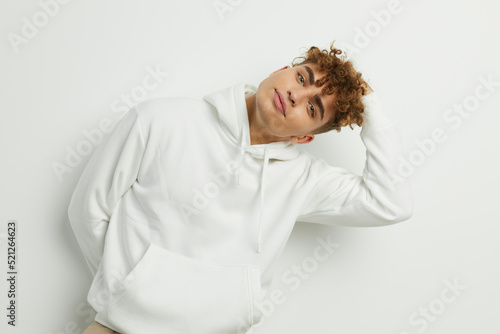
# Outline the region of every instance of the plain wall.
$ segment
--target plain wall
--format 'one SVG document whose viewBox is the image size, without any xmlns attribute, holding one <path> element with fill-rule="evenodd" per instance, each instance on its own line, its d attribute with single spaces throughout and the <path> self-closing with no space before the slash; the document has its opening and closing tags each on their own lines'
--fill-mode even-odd
<svg viewBox="0 0 500 334">
<path fill-rule="evenodd" d="M 74 160 L 72 168 L 65 161 L 70 151 L 84 148 L 85 132 L 98 129 L 102 121 L 116 122 L 123 113 L 125 95 L 136 94 L 131 103 L 139 103 L 142 81 L 154 69 L 160 72 L 157 88 L 147 90 L 147 97 L 180 96 L 198 97 L 241 81 L 256 85 L 271 72 L 287 64 L 313 44 L 324 49 L 334 40 L 351 50 L 348 54 L 380 97 L 386 113 L 399 122 L 406 150 L 400 172 L 412 182 L 415 208 L 413 217 L 404 223 L 378 228 L 341 228 L 298 223 L 281 258 L 272 290 L 281 297 L 278 302 L 266 304 L 265 321 L 256 333 L 367 333 L 377 334 L 452 333 L 500 333 L 500 283 L 499 154 L 500 59 L 498 5 L 494 0 L 306 1 L 223 0 L 169 1 L 70 1 L 64 4 L 48 0 L 2 2 L 0 13 L 1 31 L 0 93 L 2 105 L 0 127 L 0 241 L 1 277 L 7 277 L 7 221 L 17 219 L 17 327 L 8 326 L 5 306 L 0 316 L 2 333 L 80 333 L 94 318 L 85 300 L 91 277 L 74 237 L 66 213 L 71 194 L 90 155 Z M 363 171 L 365 152 L 357 127 L 318 136 L 305 150 L 359 174 Z M 313 251 L 319 244 L 317 238 L 330 239 L 339 246 L 326 261 L 317 262 Z M 7 280 L 0 279 L 0 305 L 7 305 Z M 53 167 L 63 165 L 68 168 L 59 177 Z M 294 272 L 298 265 L 306 273 L 300 277 Z"/>
</svg>

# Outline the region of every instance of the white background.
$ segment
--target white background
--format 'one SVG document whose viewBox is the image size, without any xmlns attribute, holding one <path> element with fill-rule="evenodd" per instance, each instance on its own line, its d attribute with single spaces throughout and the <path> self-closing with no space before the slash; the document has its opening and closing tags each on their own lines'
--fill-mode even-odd
<svg viewBox="0 0 500 334">
<path fill-rule="evenodd" d="M 419 163 L 409 175 L 414 191 L 415 212 L 411 220 L 392 226 L 368 229 L 335 227 L 298 223 L 283 254 L 272 289 L 282 291 L 285 300 L 269 309 L 264 324 L 258 328 L 258 334 L 273 333 L 413 334 L 418 333 L 500 333 L 500 269 L 499 168 L 500 54 L 498 13 L 500 6 L 495 0 L 402 0 L 387 25 L 380 25 L 373 14 L 387 9 L 389 0 L 325 1 L 204 0 L 188 1 L 74 1 L 59 5 L 58 12 L 43 23 L 42 7 L 38 1 L 2 1 L 0 13 L 1 35 L 0 205 L 1 333 L 81 333 L 93 320 L 85 300 L 91 277 L 71 230 L 66 212 L 71 194 L 89 156 L 58 178 L 53 165 L 64 164 L 69 150 L 74 150 L 86 140 L 83 132 L 97 129 L 105 117 L 115 122 L 121 114 L 112 110 L 122 104 L 121 94 L 138 93 L 149 66 L 169 73 L 147 97 L 183 95 L 197 97 L 242 81 L 256 85 L 271 72 L 287 64 L 312 44 L 324 49 L 332 41 L 359 47 L 349 54 L 379 95 L 387 113 L 399 121 L 407 155 Z M 359 137 L 359 128 L 321 135 L 307 149 L 334 164 L 361 174 L 365 151 Z M 8 219 L 17 219 L 18 300 L 16 328 L 7 325 L 6 234 Z M 313 266 L 316 237 L 329 237 L 341 246 L 325 261 Z M 306 265 L 310 272 L 297 289 L 281 278 L 292 266 Z M 473 110 L 460 124 L 443 119 L 448 109 L 467 102 Z M 428 140 L 439 127 L 446 139 L 424 154 L 415 142 Z M 22 28 L 36 16 L 40 27 L 16 47 L 11 41 L 13 34 L 22 37 Z M 492 94 L 483 87 L 478 89 L 488 98 L 474 100 L 475 89 L 481 84 L 480 77 L 497 82 Z M 441 296 L 446 279 L 463 287 L 455 296 L 450 290 L 446 296 L 455 300 L 445 304 Z M 214 4 L 229 4 L 231 10 L 217 13 Z M 420 315 L 429 308 L 430 318 Z M 362 42 L 361 32 L 370 34 Z"/>
</svg>

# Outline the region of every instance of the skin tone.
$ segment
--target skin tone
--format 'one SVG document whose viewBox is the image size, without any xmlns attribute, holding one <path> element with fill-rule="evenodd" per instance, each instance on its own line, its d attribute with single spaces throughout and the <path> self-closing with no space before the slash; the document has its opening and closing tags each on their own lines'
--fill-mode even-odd
<svg viewBox="0 0 500 334">
<path fill-rule="evenodd" d="M 328 95 L 322 93 L 322 87 L 315 87 L 314 82 L 322 78 L 326 74 L 319 71 L 316 64 L 306 64 L 293 67 L 286 66 L 274 72 L 259 85 L 257 92 L 246 98 L 246 103 L 249 121 L 251 142 L 252 145 L 265 144 L 272 142 L 289 140 L 294 144 L 305 144 L 314 140 L 314 131 L 328 122 L 333 116 L 336 93 Z M 366 82 L 367 94 L 373 91 Z"/>
</svg>

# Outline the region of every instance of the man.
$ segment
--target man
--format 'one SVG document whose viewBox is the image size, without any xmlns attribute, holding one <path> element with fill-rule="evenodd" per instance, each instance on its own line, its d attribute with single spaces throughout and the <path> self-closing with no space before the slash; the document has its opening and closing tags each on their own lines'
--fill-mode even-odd
<svg viewBox="0 0 500 334">
<path fill-rule="evenodd" d="M 348 226 L 377 226 L 395 223 L 408 219 L 412 213 L 411 193 L 407 181 L 393 182 L 399 156 L 402 152 L 400 136 L 396 124 L 383 114 L 377 96 L 333 44 L 328 51 L 313 47 L 292 67 L 283 67 L 261 82 L 257 90 L 251 86 L 242 84 L 205 96 L 203 100 L 181 98 L 153 99 L 137 105 L 122 119 L 116 129 L 96 151 L 89 162 L 73 195 L 69 210 L 71 223 L 94 278 L 87 299 L 97 312 L 96 321 L 85 333 L 171 333 L 196 334 L 245 333 L 263 319 L 258 306 L 269 290 L 277 260 L 296 221 Z M 295 145 L 310 143 L 317 134 L 353 124 L 362 125 L 361 136 L 367 150 L 367 161 L 361 177 L 297 150 Z"/>
</svg>

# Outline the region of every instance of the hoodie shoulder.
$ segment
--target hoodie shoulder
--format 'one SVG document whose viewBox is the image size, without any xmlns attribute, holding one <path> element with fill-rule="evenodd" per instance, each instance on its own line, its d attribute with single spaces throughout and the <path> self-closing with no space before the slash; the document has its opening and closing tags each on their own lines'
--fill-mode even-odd
<svg viewBox="0 0 500 334">
<path fill-rule="evenodd" d="M 182 124 L 195 124 L 201 121 L 204 122 L 214 118 L 213 112 L 210 105 L 202 99 L 191 98 L 187 97 L 161 97 L 146 100 L 136 105 L 136 109 L 141 118 L 141 122 L 146 124 L 165 123 L 175 126 L 182 126 Z"/>
<path fill-rule="evenodd" d="M 159 98 L 154 98 L 143 101 L 136 105 L 136 108 L 139 114 L 145 119 L 152 117 L 171 117 L 179 114 L 188 116 L 191 114 L 198 113 L 198 111 L 210 110 L 209 105 L 204 100 L 200 99 L 185 97 L 161 97 Z"/>
</svg>

